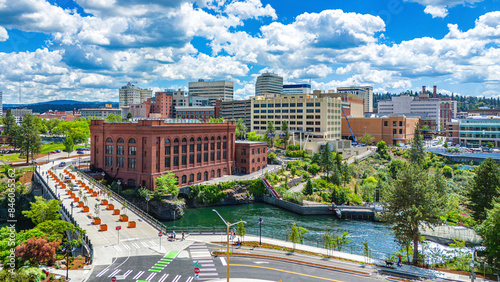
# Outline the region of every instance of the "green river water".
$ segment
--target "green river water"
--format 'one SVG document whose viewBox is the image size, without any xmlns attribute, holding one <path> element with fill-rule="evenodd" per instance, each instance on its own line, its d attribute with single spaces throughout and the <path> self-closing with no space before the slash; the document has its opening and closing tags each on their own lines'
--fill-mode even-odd
<svg viewBox="0 0 500 282">
<path fill-rule="evenodd" d="M 259 217 L 263 217 L 262 232 L 262 236 L 279 239 L 286 240 L 291 227 L 294 222 L 298 225 L 304 227 L 309 231 L 305 236 L 305 244 L 318 247 L 323 247 L 323 236 L 326 231 L 335 236 L 339 236 L 345 231 L 349 232 L 348 239 L 353 241 L 341 251 L 359 254 L 363 255 L 363 247 L 362 242 L 366 239 L 368 242 L 372 257 L 385 258 L 397 250 L 397 245 L 394 241 L 394 237 L 391 231 L 386 224 L 377 222 L 356 220 L 340 220 L 333 216 L 303 216 L 263 203 L 253 203 L 244 205 L 212 207 L 206 208 L 186 209 L 183 218 L 174 222 L 170 221 L 162 223 L 168 226 L 169 230 L 175 230 L 179 236 L 183 227 L 212 227 L 214 226 L 223 227 L 224 224 L 217 214 L 211 210 L 216 209 L 227 221 L 232 222 L 243 220 L 247 222 L 245 227 L 247 234 L 259 235 L 258 222 Z"/>
</svg>

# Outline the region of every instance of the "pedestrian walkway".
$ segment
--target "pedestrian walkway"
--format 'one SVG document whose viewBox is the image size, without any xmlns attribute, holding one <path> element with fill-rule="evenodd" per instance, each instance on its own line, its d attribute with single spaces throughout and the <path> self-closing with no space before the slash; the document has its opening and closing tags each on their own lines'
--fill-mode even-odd
<svg viewBox="0 0 500 282">
<path fill-rule="evenodd" d="M 217 279 L 219 275 L 216 268 L 215 269 L 215 264 L 211 254 L 208 249 L 205 243 L 194 243 L 189 246 L 189 251 L 194 264 L 200 264 L 199 270 L 200 270 L 199 276 L 199 280 L 206 280 Z"/>
</svg>

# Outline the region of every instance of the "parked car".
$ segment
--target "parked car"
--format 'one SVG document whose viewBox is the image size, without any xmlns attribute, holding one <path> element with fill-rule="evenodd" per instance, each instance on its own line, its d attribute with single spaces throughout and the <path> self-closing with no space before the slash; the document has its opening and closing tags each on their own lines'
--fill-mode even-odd
<svg viewBox="0 0 500 282">
<path fill-rule="evenodd" d="M 52 151 L 50 152 L 51 154 L 58 153 L 56 151 Z"/>
<path fill-rule="evenodd" d="M 64 180 L 65 183 L 71 182 L 71 178 L 69 177 L 65 177 Z"/>
<path fill-rule="evenodd" d="M 56 153 L 61 153 L 61 150 L 57 149 L 59 150 L 56 150 Z"/>
<path fill-rule="evenodd" d="M 59 167 L 63 167 L 67 164 L 65 162 L 61 162 L 59 165 Z"/>
<path fill-rule="evenodd" d="M 77 151 L 77 154 L 84 154 L 84 151 Z"/>
</svg>

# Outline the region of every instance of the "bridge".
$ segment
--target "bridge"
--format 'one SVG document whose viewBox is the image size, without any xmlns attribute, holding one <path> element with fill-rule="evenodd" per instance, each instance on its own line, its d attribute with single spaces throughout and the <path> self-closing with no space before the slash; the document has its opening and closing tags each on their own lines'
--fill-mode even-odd
<svg viewBox="0 0 500 282">
<path fill-rule="evenodd" d="M 167 246 L 166 242 L 160 247 L 159 231 L 167 232 L 166 228 L 163 224 L 115 193 L 109 190 L 89 176 L 82 172 L 70 170 L 67 166 L 62 167 L 46 164 L 37 167 L 34 178 L 35 185 L 41 186 L 43 197 L 47 199 L 59 199 L 62 203 L 62 209 L 63 219 L 75 224 L 87 232 L 83 235 L 86 254 L 91 258 L 94 265 L 109 265 L 118 257 L 128 256 L 155 255 L 163 254 L 177 247 L 173 246 Z M 63 182 L 67 176 L 74 185 L 71 190 L 69 183 Z M 84 211 L 84 207 L 79 207 L 79 201 L 87 201 L 82 204 L 88 207 L 88 211 Z M 120 220 L 121 214 L 125 214 L 129 217 L 127 221 Z M 94 217 L 98 215 L 101 222 L 97 225 Z M 138 247 L 134 249 L 130 248 L 130 243 Z M 108 205 L 103 204 L 108 200 Z M 177 249 L 183 249 L 179 245 Z M 124 202 L 127 207 L 123 208 Z M 72 236 L 79 236 L 78 233 Z"/>
</svg>

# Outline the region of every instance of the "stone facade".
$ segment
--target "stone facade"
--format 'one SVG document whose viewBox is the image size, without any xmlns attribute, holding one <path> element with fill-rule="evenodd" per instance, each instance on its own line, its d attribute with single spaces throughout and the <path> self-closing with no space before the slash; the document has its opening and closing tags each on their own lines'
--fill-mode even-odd
<svg viewBox="0 0 500 282">
<path fill-rule="evenodd" d="M 101 120 L 93 120 L 90 125 L 91 137 L 91 165 L 96 168 L 101 168 L 115 179 L 120 179 L 124 185 L 135 186 L 141 185 L 153 190 L 155 178 L 170 170 L 179 178 L 179 186 L 184 186 L 231 174 L 236 171 L 235 154 L 235 122 L 231 121 L 219 124 L 211 123 L 167 123 L 163 120 L 140 120 L 136 123 L 106 123 Z"/>
</svg>

